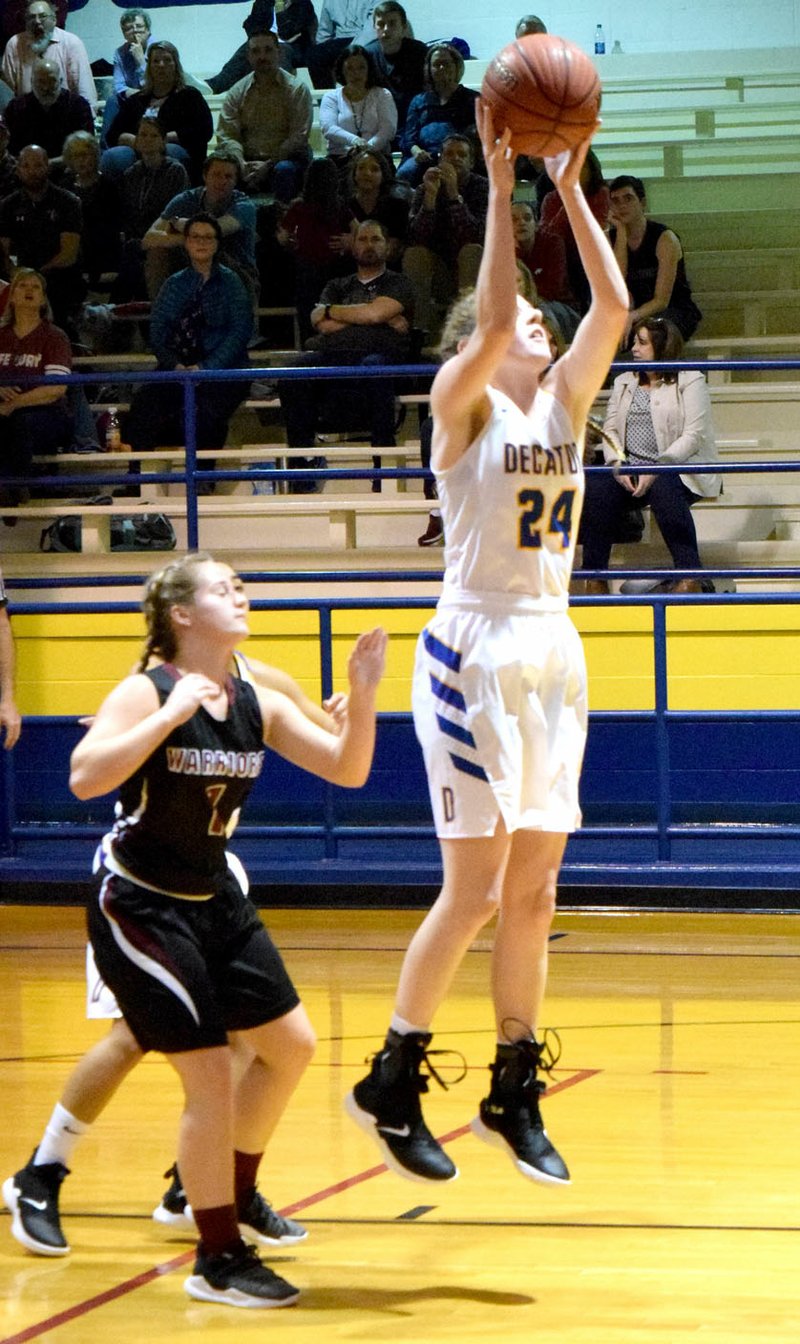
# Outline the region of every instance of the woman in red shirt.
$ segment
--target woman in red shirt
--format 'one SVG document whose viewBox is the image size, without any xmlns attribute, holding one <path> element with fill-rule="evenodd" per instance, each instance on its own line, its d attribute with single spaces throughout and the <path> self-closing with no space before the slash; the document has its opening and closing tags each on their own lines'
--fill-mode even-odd
<svg viewBox="0 0 800 1344">
<path fill-rule="evenodd" d="M 68 375 L 71 370 L 71 348 L 65 333 L 52 323 L 44 278 L 31 268 L 21 268 L 15 274 L 8 289 L 5 310 L 0 325 L 0 411 L 2 419 L 0 469 L 4 478 L 30 475 L 33 452 L 48 453 L 70 444 L 71 423 L 66 404 L 66 384 L 33 384 L 32 375 Z M 28 496 L 23 487 L 5 487 L 0 494 L 0 503 L 17 503 Z M 5 380 L 18 376 L 18 384 Z"/>
</svg>

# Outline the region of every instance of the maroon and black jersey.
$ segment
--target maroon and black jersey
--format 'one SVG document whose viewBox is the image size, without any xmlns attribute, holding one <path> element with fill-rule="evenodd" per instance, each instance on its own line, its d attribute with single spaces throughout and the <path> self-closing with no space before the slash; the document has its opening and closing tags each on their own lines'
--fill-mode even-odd
<svg viewBox="0 0 800 1344">
<path fill-rule="evenodd" d="M 254 688 L 237 677 L 228 678 L 228 715 L 222 723 L 201 706 L 187 722 L 177 727 L 121 787 L 115 828 L 102 847 L 108 867 L 121 869 L 140 884 L 171 895 L 202 898 L 210 897 L 227 869 L 226 844 L 238 821 L 239 811 L 262 767 L 264 756 L 262 716 Z M 163 704 L 181 673 L 167 663 L 147 672 Z"/>
</svg>

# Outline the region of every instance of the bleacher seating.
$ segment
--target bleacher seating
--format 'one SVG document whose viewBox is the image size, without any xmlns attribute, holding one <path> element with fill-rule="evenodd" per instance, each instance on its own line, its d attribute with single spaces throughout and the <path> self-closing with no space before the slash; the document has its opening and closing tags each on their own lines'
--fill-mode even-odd
<svg viewBox="0 0 800 1344">
<path fill-rule="evenodd" d="M 797 219 L 800 214 L 800 66 L 793 52 L 753 51 L 601 57 L 604 124 L 595 144 L 607 177 L 626 170 L 645 178 L 651 215 L 670 223 L 683 240 L 690 277 L 705 320 L 687 352 L 693 358 L 800 356 L 800 251 L 797 244 Z M 276 398 L 268 393 L 251 397 L 234 416 L 227 450 L 214 455 L 219 469 L 241 468 L 247 478 L 221 484 L 213 497 L 200 500 L 202 539 L 230 554 L 267 553 L 347 555 L 351 564 L 395 557 L 403 564 L 438 565 L 440 552 L 419 554 L 415 539 L 428 507 L 420 480 L 384 481 L 382 495 L 372 495 L 369 479 L 329 482 L 322 497 L 254 493 L 250 468 L 291 460 L 283 440 Z M 723 499 L 694 509 L 706 562 L 733 564 L 799 547 L 800 473 L 726 477 Z M 715 419 L 723 457 L 759 461 L 800 458 L 800 380 L 796 371 L 728 372 L 709 372 Z M 144 510 L 146 502 L 175 516 L 180 546 L 185 540 L 185 502 L 180 484 L 143 489 L 142 501 L 117 501 L 107 508 L 47 499 L 19 507 L 19 528 L 3 532 L 4 570 L 17 574 L 35 567 L 33 553 L 43 520 L 67 512 L 82 512 L 87 520 L 87 539 L 102 550 L 111 514 Z M 136 353 L 96 355 L 76 364 L 96 368 L 103 379 L 119 380 L 124 367 L 147 368 L 152 359 L 142 348 Z M 364 444 L 325 444 L 331 467 L 371 468 L 373 450 Z M 405 442 L 381 454 L 383 466 L 418 465 L 417 425 L 410 425 Z M 250 353 L 254 370 L 280 367 L 294 353 L 272 342 Z M 99 472 L 113 464 L 104 455 L 60 455 L 57 469 Z M 143 469 L 173 471 L 182 465 L 182 449 L 166 447 L 143 464 Z M 642 565 L 658 548 L 657 536 L 639 548 L 615 551 L 615 560 Z M 486 60 L 468 60 L 464 82 L 479 88 Z M 102 564 L 124 565 L 124 557 L 103 555 Z M 206 98 L 215 113 L 223 99 L 208 92 Z M 262 317 L 275 318 L 280 310 L 264 307 Z M 125 470 L 124 453 L 112 466 Z M 324 150 L 317 128 L 316 153 Z M 317 109 L 322 91 L 313 91 Z"/>
</svg>

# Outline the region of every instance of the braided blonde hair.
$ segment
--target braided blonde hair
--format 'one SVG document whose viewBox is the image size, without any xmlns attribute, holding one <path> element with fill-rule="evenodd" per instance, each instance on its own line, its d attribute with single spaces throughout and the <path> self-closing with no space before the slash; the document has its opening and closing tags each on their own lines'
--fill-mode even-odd
<svg viewBox="0 0 800 1344">
<path fill-rule="evenodd" d="M 197 584 L 197 568 L 208 562 L 213 562 L 213 556 L 209 552 L 197 551 L 172 562 L 151 576 L 146 585 L 142 601 L 142 608 L 147 628 L 147 638 L 136 670 L 141 673 L 147 668 L 152 658 L 156 657 L 170 663 L 177 653 L 177 641 L 170 611 L 176 605 L 192 605 Z"/>
</svg>

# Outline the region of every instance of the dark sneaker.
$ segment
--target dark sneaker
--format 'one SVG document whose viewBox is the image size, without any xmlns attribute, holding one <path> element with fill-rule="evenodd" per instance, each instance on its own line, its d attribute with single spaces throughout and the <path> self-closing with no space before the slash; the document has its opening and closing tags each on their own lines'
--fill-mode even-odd
<svg viewBox="0 0 800 1344">
<path fill-rule="evenodd" d="M 164 1179 L 170 1179 L 170 1185 L 164 1194 L 160 1203 L 153 1211 L 152 1218 L 159 1223 L 176 1229 L 195 1230 L 195 1224 L 191 1208 L 187 1201 L 176 1163 L 164 1173 Z"/>
<path fill-rule="evenodd" d="M 558 1058 L 548 1047 L 529 1038 L 504 1045 L 498 1045 L 495 1062 L 491 1065 L 492 1082 L 489 1096 L 481 1102 L 479 1115 L 471 1123 L 472 1132 L 484 1142 L 505 1152 L 522 1175 L 537 1182 L 562 1185 L 570 1183 L 569 1172 L 562 1158 L 552 1144 L 544 1127 L 538 1102 L 545 1089 L 545 1083 L 537 1077 L 537 1070 L 551 1071 Z M 554 1032 L 547 1032 L 546 1037 L 557 1037 Z"/>
<path fill-rule="evenodd" d="M 437 512 L 430 512 L 426 530 L 418 539 L 417 544 L 421 547 L 427 547 L 444 544 L 444 534 L 442 518 L 441 514 Z"/>
<path fill-rule="evenodd" d="M 193 1274 L 184 1281 L 184 1288 L 188 1295 L 196 1300 L 252 1309 L 290 1306 L 298 1300 L 299 1290 L 261 1263 L 253 1247 L 244 1247 L 238 1251 L 214 1255 L 206 1255 L 201 1245 L 198 1249 Z"/>
<path fill-rule="evenodd" d="M 282 1216 L 274 1210 L 267 1200 L 254 1188 L 246 1207 L 239 1216 L 239 1229 L 242 1236 L 246 1241 L 265 1246 L 295 1245 L 305 1240 L 308 1235 L 307 1229 L 297 1222 Z"/>
<path fill-rule="evenodd" d="M 348 1113 L 377 1144 L 386 1165 L 397 1174 L 412 1180 L 438 1182 L 456 1179 L 458 1170 L 426 1126 L 421 1111 L 420 1094 L 428 1091 L 428 1078 L 432 1077 L 443 1087 L 447 1086 L 430 1063 L 430 1055 L 450 1052 L 428 1052 L 431 1033 L 399 1034 L 390 1029 L 383 1050 L 374 1055 L 370 1074 L 359 1082 L 347 1096 L 344 1105 Z M 429 1070 L 427 1076 L 420 1073 L 424 1063 Z"/>
<path fill-rule="evenodd" d="M 62 1164 L 57 1162 L 35 1166 L 32 1158 L 28 1165 L 3 1183 L 2 1192 L 4 1202 L 13 1215 L 11 1228 L 12 1234 L 19 1243 L 35 1254 L 55 1257 L 67 1255 L 70 1250 L 61 1228 L 58 1202 L 61 1184 L 70 1171 Z"/>
</svg>

